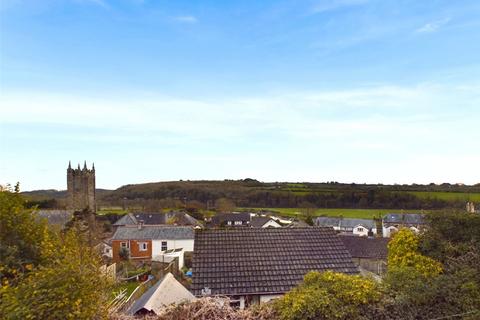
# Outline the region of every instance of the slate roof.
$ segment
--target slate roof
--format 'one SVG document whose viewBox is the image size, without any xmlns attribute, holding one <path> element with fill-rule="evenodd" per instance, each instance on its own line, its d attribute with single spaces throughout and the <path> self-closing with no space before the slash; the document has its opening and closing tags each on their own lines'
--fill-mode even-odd
<svg viewBox="0 0 480 320">
<path fill-rule="evenodd" d="M 223 213 L 213 216 L 212 219 L 211 224 L 215 226 L 219 226 L 228 221 L 235 221 L 250 222 L 251 218 L 250 213 Z"/>
<path fill-rule="evenodd" d="M 328 217 L 319 217 L 315 219 L 315 225 L 321 226 L 338 227 L 344 229 L 352 229 L 357 226 L 361 225 L 368 229 L 372 229 L 377 227 L 373 219 L 360 219 L 350 218 Z"/>
<path fill-rule="evenodd" d="M 137 226 L 123 227 L 119 227 L 113 235 L 112 240 L 171 240 L 190 239 L 194 239 L 194 229 L 189 226 L 143 226 L 140 230 Z"/>
<path fill-rule="evenodd" d="M 388 213 L 383 217 L 383 221 L 384 223 L 403 224 L 415 224 L 413 225 L 421 224 L 425 224 L 424 218 L 422 214 L 410 214 L 392 213 Z"/>
<path fill-rule="evenodd" d="M 335 217 L 317 217 L 315 220 L 315 224 L 318 226 L 335 227 L 339 227 L 340 221 L 342 219 Z"/>
<path fill-rule="evenodd" d="M 161 225 L 167 223 L 167 219 L 166 214 L 162 213 L 130 213 L 125 215 L 113 224 L 116 226 L 129 225 L 137 225 L 141 220 L 146 225 Z"/>
<path fill-rule="evenodd" d="M 349 218 L 345 218 L 340 220 L 340 228 L 344 228 L 351 229 L 359 225 L 363 226 L 368 229 L 372 229 L 377 227 L 373 219 L 361 219 Z"/>
<path fill-rule="evenodd" d="M 201 226 L 201 224 L 194 218 L 187 214 L 183 212 L 170 212 L 168 213 L 130 213 L 125 215 L 114 223 L 114 226 L 129 226 L 138 225 L 141 220 L 144 225 L 165 225 L 170 218 L 176 218 L 176 225 L 184 225 Z"/>
<path fill-rule="evenodd" d="M 63 226 L 68 222 L 70 221 L 73 215 L 74 214 L 70 211 L 66 210 L 37 210 L 36 213 L 38 218 L 43 219 L 43 218 L 47 219 L 48 224 L 53 225 L 58 225 Z"/>
<path fill-rule="evenodd" d="M 272 218 L 268 217 L 258 216 L 254 216 L 256 217 L 252 217 L 250 222 L 250 226 L 256 228 L 260 228 L 264 226 L 268 221 L 273 220 Z"/>
<path fill-rule="evenodd" d="M 389 239 L 385 238 L 371 238 L 361 237 L 343 236 L 339 236 L 343 242 L 345 246 L 349 251 L 353 258 L 362 258 L 377 259 L 386 260 L 388 252 L 387 246 Z"/>
<path fill-rule="evenodd" d="M 332 270 L 349 274 L 354 274 L 359 271 L 354 264 L 350 254 L 332 228 L 314 227 L 305 228 L 249 228 L 197 230 L 195 234 L 195 244 L 192 271 L 193 277 L 191 289 L 194 294 L 200 296 L 203 288 L 208 287 L 213 295 L 272 294 L 284 293 L 300 283 L 306 273 L 312 270 Z"/>
</svg>

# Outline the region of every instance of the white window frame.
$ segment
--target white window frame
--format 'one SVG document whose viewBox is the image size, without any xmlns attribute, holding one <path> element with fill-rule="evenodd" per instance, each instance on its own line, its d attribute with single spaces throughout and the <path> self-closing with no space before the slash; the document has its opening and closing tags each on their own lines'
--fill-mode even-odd
<svg viewBox="0 0 480 320">
<path fill-rule="evenodd" d="M 243 221 L 235 221 L 234 224 L 237 225 L 242 225 L 243 223 Z"/>
<path fill-rule="evenodd" d="M 168 241 L 164 240 L 166 241 L 161 241 L 161 251 L 165 251 L 168 250 Z M 165 243 L 165 247 L 164 245 Z"/>
<path fill-rule="evenodd" d="M 145 252 L 143 251 L 148 251 L 148 243 L 146 242 L 140 242 L 138 243 L 139 247 L 139 251 Z"/>
<path fill-rule="evenodd" d="M 123 241 L 120 243 L 120 247 L 123 248 L 129 249 L 130 248 L 129 243 L 128 241 Z"/>
</svg>

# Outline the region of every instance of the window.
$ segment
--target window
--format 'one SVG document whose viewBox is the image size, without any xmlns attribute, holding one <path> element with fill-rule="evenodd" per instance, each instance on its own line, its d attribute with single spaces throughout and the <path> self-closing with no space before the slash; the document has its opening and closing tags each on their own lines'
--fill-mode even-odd
<svg viewBox="0 0 480 320">
<path fill-rule="evenodd" d="M 228 221 L 227 223 L 228 225 L 232 225 L 232 221 Z"/>
<path fill-rule="evenodd" d="M 234 224 L 237 225 L 242 225 L 242 221 L 235 221 Z"/>
<path fill-rule="evenodd" d="M 129 248 L 129 243 L 127 242 L 121 242 L 121 248 Z"/>
<path fill-rule="evenodd" d="M 147 251 L 148 247 L 148 243 L 146 242 L 139 242 L 139 251 Z"/>
<path fill-rule="evenodd" d="M 360 227 L 358 227 L 357 230 L 359 232 L 363 232 L 364 230 L 364 228 Z"/>
<path fill-rule="evenodd" d="M 167 246 L 167 241 L 162 241 L 161 244 L 161 251 L 165 251 L 169 248 Z"/>
</svg>

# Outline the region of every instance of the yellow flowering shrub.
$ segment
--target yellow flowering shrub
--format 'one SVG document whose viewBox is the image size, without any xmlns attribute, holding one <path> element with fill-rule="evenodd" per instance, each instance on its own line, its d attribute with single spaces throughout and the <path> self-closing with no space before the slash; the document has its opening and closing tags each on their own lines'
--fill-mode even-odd
<svg viewBox="0 0 480 320">
<path fill-rule="evenodd" d="M 275 302 L 275 306 L 281 319 L 290 320 L 299 319 L 337 319 L 358 318 L 360 307 L 366 305 L 378 302 L 381 297 L 376 281 L 356 275 L 349 275 L 328 271 L 321 273 L 313 271 L 305 275 L 303 283 Z"/>
<path fill-rule="evenodd" d="M 389 269 L 402 268 L 412 268 L 421 274 L 427 277 L 432 276 L 436 276 L 442 272 L 442 265 L 433 259 L 422 255 L 419 251 L 419 237 L 414 232 L 407 228 L 403 228 L 396 233 L 388 245 L 388 265 Z"/>
</svg>

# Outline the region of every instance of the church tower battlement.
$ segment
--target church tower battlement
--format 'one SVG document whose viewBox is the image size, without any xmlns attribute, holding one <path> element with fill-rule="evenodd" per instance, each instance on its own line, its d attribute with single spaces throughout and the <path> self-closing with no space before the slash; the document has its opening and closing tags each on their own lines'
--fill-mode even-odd
<svg viewBox="0 0 480 320">
<path fill-rule="evenodd" d="M 79 211 L 87 209 L 95 213 L 96 209 L 95 186 L 95 167 L 93 163 L 92 169 L 88 169 L 85 160 L 83 169 L 80 169 L 79 163 L 77 169 L 72 169 L 70 161 L 67 170 L 67 209 L 75 211 Z"/>
</svg>

